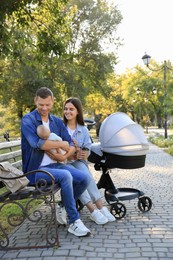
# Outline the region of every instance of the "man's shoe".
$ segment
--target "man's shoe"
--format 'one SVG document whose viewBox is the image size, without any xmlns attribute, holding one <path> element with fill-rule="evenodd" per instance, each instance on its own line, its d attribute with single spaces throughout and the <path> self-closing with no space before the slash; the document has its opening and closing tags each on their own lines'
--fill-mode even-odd
<svg viewBox="0 0 173 260">
<path fill-rule="evenodd" d="M 62 203 L 60 201 L 57 205 L 56 212 L 56 216 L 57 220 L 60 224 L 65 225 L 63 224 L 67 225 L 67 217 L 66 219 L 67 215 L 67 214 L 65 209 Z"/>
<path fill-rule="evenodd" d="M 115 221 L 115 218 L 109 211 L 106 207 L 102 207 L 104 208 L 100 209 L 100 212 L 107 218 L 109 222 L 111 222 Z"/>
<path fill-rule="evenodd" d="M 91 233 L 90 231 L 83 223 L 79 218 L 78 220 L 77 220 L 69 226 L 68 231 L 69 232 L 73 234 L 78 237 L 86 236 L 90 234 Z"/>
<path fill-rule="evenodd" d="M 98 209 L 96 209 L 91 213 L 90 218 L 90 219 L 96 223 L 97 224 L 106 224 L 108 221 L 107 217 L 102 214 Z"/>
</svg>

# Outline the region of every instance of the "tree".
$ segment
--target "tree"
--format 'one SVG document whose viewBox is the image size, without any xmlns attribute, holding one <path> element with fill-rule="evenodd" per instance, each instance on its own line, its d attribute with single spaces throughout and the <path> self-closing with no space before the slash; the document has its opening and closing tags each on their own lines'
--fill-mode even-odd
<svg viewBox="0 0 173 260">
<path fill-rule="evenodd" d="M 84 102 L 85 96 L 92 92 L 101 92 L 105 97 L 109 97 L 110 90 L 106 80 L 114 70 L 114 66 L 116 63 L 116 55 L 113 53 L 106 53 L 104 48 L 106 43 L 113 44 L 118 48 L 119 44 L 119 40 L 115 37 L 118 25 L 121 21 L 122 18 L 115 5 L 109 5 L 107 1 L 103 0 L 99 1 L 89 0 L 70 0 L 67 6 L 69 17 L 72 13 L 71 31 L 69 35 L 69 41 L 67 47 L 67 56 L 62 55 L 61 64 L 61 72 L 59 76 L 59 80 L 65 83 L 67 96 L 76 95 L 80 97 Z"/>
<path fill-rule="evenodd" d="M 168 116 L 172 114 L 173 110 L 171 105 L 172 99 L 172 89 L 173 81 L 171 76 L 168 72 L 167 79 L 167 96 L 165 100 L 165 96 L 163 82 L 163 73 L 159 72 L 160 64 L 153 62 L 151 65 L 155 71 L 151 71 L 146 68 L 144 69 L 138 66 L 134 69 L 128 71 L 120 76 L 121 83 L 120 84 L 123 91 L 123 100 L 126 100 L 126 104 L 127 112 L 130 113 L 134 120 L 141 124 L 142 124 L 144 127 L 149 120 L 152 124 L 156 124 L 160 127 L 163 126 L 164 116 L 164 101 L 167 105 L 167 112 Z M 171 67 L 171 64 L 168 65 Z"/>
</svg>

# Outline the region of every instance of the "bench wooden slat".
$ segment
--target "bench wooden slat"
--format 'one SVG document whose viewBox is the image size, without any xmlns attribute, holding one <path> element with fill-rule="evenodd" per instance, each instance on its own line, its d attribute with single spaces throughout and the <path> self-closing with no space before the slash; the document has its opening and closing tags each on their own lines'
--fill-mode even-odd
<svg viewBox="0 0 173 260">
<path fill-rule="evenodd" d="M 9 199 L 12 200 L 19 200 L 29 198 L 30 194 L 31 196 L 32 191 L 28 189 L 23 189 L 25 190 L 21 190 L 14 193 L 12 193 L 9 195 Z"/>
<path fill-rule="evenodd" d="M 8 160 L 13 159 L 19 156 L 21 156 L 21 150 L 16 150 L 18 151 L 15 151 L 3 154 L 0 154 L 0 162 L 6 161 L 10 161 Z"/>
<path fill-rule="evenodd" d="M 10 191 L 8 191 L 4 192 L 4 193 L 0 195 L 0 202 L 4 202 L 9 196 L 11 193 Z"/>
<path fill-rule="evenodd" d="M 18 161 L 11 163 L 11 165 L 19 169 L 22 167 L 22 160 L 18 160 Z"/>
<path fill-rule="evenodd" d="M 21 140 L 15 140 L 17 141 L 4 142 L 0 143 L 0 150 L 7 148 L 9 148 L 19 146 L 21 145 Z"/>
</svg>

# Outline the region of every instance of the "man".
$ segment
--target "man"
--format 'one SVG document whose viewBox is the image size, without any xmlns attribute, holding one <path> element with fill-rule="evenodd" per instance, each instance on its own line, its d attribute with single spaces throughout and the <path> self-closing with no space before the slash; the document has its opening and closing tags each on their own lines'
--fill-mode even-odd
<svg viewBox="0 0 173 260">
<path fill-rule="evenodd" d="M 75 147 L 61 119 L 50 114 L 51 109 L 54 103 L 54 99 L 52 91 L 49 88 L 43 87 L 37 90 L 34 100 L 36 106 L 35 110 L 23 116 L 21 127 L 22 149 L 23 172 L 25 173 L 32 170 L 39 169 L 45 170 L 51 173 L 55 177 L 55 181 L 59 183 L 61 187 L 61 193 L 63 204 L 67 212 L 69 220 L 69 226 L 68 231 L 77 236 L 85 236 L 91 232 L 83 223 L 80 219 L 79 214 L 76 208 L 76 201 L 87 187 L 90 181 L 90 176 L 85 173 L 66 165 L 62 163 L 64 161 L 75 152 Z M 37 127 L 42 124 L 45 125 L 52 132 L 60 136 L 63 141 L 53 141 L 40 139 L 37 133 Z M 35 176 L 28 176 L 31 184 L 35 184 L 38 179 L 42 177 L 49 181 L 49 177 L 39 171 Z M 62 208 L 57 206 L 57 220 L 62 224 L 66 224 L 66 219 L 64 218 Z M 66 151 L 66 154 L 57 153 L 56 156 L 47 151 L 54 148 L 57 149 L 62 149 Z"/>
</svg>

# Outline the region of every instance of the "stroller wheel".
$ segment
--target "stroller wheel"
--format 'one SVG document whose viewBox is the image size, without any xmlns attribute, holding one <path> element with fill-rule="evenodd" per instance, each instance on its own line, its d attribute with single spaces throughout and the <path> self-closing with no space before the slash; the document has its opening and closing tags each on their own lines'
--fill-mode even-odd
<svg viewBox="0 0 173 260">
<path fill-rule="evenodd" d="M 126 209 L 125 205 L 119 202 L 115 202 L 117 203 L 112 204 L 110 210 L 111 214 L 117 219 L 119 219 L 123 218 L 126 214 Z"/>
<path fill-rule="evenodd" d="M 140 198 L 139 197 L 138 203 L 138 207 L 141 212 L 147 212 L 151 209 L 152 205 L 152 201 L 149 197 L 145 196 L 144 196 Z"/>
</svg>

